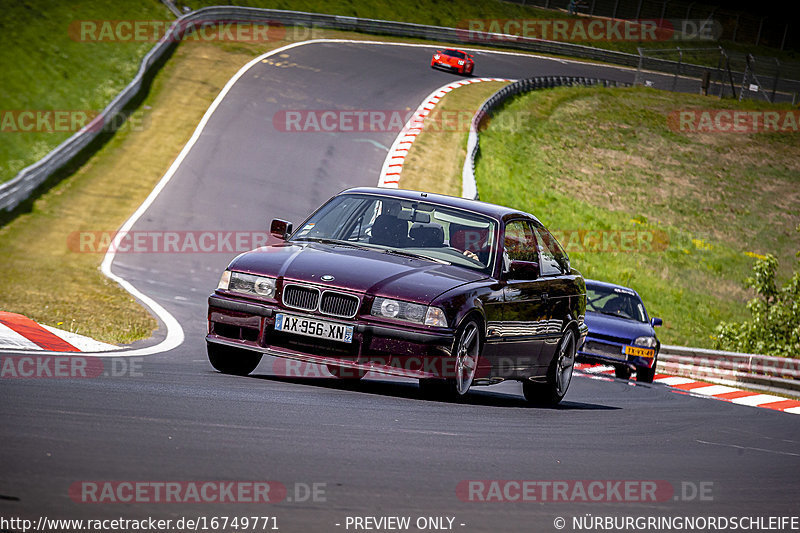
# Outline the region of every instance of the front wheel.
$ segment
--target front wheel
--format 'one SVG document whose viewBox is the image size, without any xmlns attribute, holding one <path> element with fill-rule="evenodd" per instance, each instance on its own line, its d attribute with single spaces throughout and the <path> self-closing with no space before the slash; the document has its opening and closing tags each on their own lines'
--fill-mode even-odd
<svg viewBox="0 0 800 533">
<path fill-rule="evenodd" d="M 482 348 L 482 338 L 478 321 L 474 319 L 468 319 L 458 330 L 455 338 L 454 347 L 455 362 L 454 369 L 454 375 L 444 380 L 438 379 L 421 379 L 419 383 L 421 391 L 424 397 L 435 398 L 460 399 L 467 394 L 474 380 Z"/>
<path fill-rule="evenodd" d="M 631 368 L 626 365 L 620 365 L 615 367 L 615 377 L 628 380 L 631 376 Z"/>
<path fill-rule="evenodd" d="M 222 373 L 243 376 L 247 375 L 253 371 L 258 365 L 262 357 L 261 353 L 253 352 L 248 350 L 207 342 L 207 353 L 209 361 L 214 369 Z"/>
<path fill-rule="evenodd" d="M 636 381 L 646 383 L 652 383 L 654 379 L 657 363 L 657 359 L 654 359 L 652 367 L 648 368 L 644 367 L 637 367 L 636 372 Z"/>
<path fill-rule="evenodd" d="M 527 381 L 523 381 L 523 392 L 526 400 L 532 405 L 552 407 L 558 404 L 564 397 L 571 381 L 577 350 L 575 336 L 573 330 L 567 330 L 560 343 L 556 355 L 549 366 L 546 383 L 538 383 Z"/>
</svg>

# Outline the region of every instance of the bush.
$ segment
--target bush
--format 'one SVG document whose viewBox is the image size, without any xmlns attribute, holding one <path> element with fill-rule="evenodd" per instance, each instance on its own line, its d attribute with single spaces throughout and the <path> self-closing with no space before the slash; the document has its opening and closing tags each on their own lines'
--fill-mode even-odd
<svg viewBox="0 0 800 533">
<path fill-rule="evenodd" d="M 790 357 L 800 357 L 800 271 L 796 268 L 792 276 L 782 288 L 778 289 L 775 282 L 775 274 L 778 264 L 777 259 L 771 254 L 757 260 L 753 268 L 754 275 L 746 280 L 745 284 L 756 291 L 757 296 L 747 304 L 753 319 L 739 323 L 731 323 L 721 322 L 715 329 L 715 348 L 750 353 Z"/>
</svg>

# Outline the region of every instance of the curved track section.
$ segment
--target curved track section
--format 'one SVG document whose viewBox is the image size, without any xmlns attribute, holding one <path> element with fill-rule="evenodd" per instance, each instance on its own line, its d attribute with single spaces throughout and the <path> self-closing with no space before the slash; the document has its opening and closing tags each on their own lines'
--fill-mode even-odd
<svg viewBox="0 0 800 533">
<path fill-rule="evenodd" d="M 4 380 L 0 385 L 0 515 L 32 518 L 161 518 L 272 515 L 284 531 L 346 531 L 347 516 L 453 517 L 452 529 L 466 531 L 549 531 L 559 516 L 572 532 L 572 516 L 686 516 L 797 515 L 800 498 L 800 418 L 785 414 L 694 397 L 656 385 L 643 385 L 601 376 L 576 375 L 562 407 L 554 410 L 525 408 L 518 383 L 475 390 L 464 405 L 424 401 L 413 381 L 380 377 L 353 384 L 326 379 L 282 377 L 286 370 L 267 357 L 249 379 L 216 374 L 207 363 L 204 344 L 206 300 L 231 253 L 118 254 L 110 269 L 170 313 L 185 332 L 185 341 L 167 353 L 137 360 L 137 367 L 114 378 Z M 349 186 L 373 185 L 397 130 L 347 133 L 285 132 L 275 128 L 273 118 L 284 110 L 414 110 L 425 95 L 455 77 L 427 68 L 433 47 L 322 41 L 299 46 L 254 63 L 229 89 L 162 190 L 132 226 L 134 231 L 263 231 L 272 216 L 298 222 L 329 196 Z M 272 505 L 134 502 L 89 504 L 69 490 L 84 481 L 181 482 L 204 480 L 278 481 L 288 489 L 287 498 Z M 649 498 L 606 495 L 604 504 L 570 492 L 565 499 L 540 496 L 524 503 L 485 502 L 465 488 L 471 480 L 526 480 L 547 483 L 571 480 L 630 480 L 655 483 L 662 491 Z M 633 81 L 634 71 L 514 54 L 477 52 L 478 76 L 516 78 L 540 75 L 571 75 Z M 304 500 L 303 488 L 315 484 L 325 492 Z"/>
</svg>

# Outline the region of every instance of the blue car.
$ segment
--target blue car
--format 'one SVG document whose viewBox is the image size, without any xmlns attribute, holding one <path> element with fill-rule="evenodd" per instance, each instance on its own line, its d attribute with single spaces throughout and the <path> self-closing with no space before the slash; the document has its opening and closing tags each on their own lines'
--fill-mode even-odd
<svg viewBox="0 0 800 533">
<path fill-rule="evenodd" d="M 656 336 L 654 327 L 663 325 L 661 318 L 650 318 L 638 293 L 629 288 L 609 283 L 586 279 L 587 302 L 585 322 L 590 331 L 578 352 L 578 359 L 585 362 L 597 362 L 614 365 L 617 378 L 628 379 L 635 370 L 637 381 L 651 383 L 654 378 L 660 342 Z"/>
</svg>

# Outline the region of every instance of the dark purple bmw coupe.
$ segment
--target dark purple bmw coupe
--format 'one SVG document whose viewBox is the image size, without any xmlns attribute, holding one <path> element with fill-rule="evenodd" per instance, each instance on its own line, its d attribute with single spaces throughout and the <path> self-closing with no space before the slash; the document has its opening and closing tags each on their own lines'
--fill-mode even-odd
<svg viewBox="0 0 800 533">
<path fill-rule="evenodd" d="M 274 219 L 269 230 L 280 242 L 244 253 L 231 262 L 209 300 L 207 345 L 210 364 L 221 372 L 246 375 L 255 369 L 263 354 L 325 365 L 334 376 L 359 378 L 369 371 L 415 377 L 426 394 L 459 398 L 474 385 L 487 385 L 507 379 L 521 380 L 526 400 L 537 405 L 556 405 L 564 396 L 570 383 L 577 349 L 585 336 L 586 284 L 556 240 L 532 214 L 472 200 L 404 190 L 356 188 L 335 195 L 294 231 L 289 223 Z"/>
</svg>

